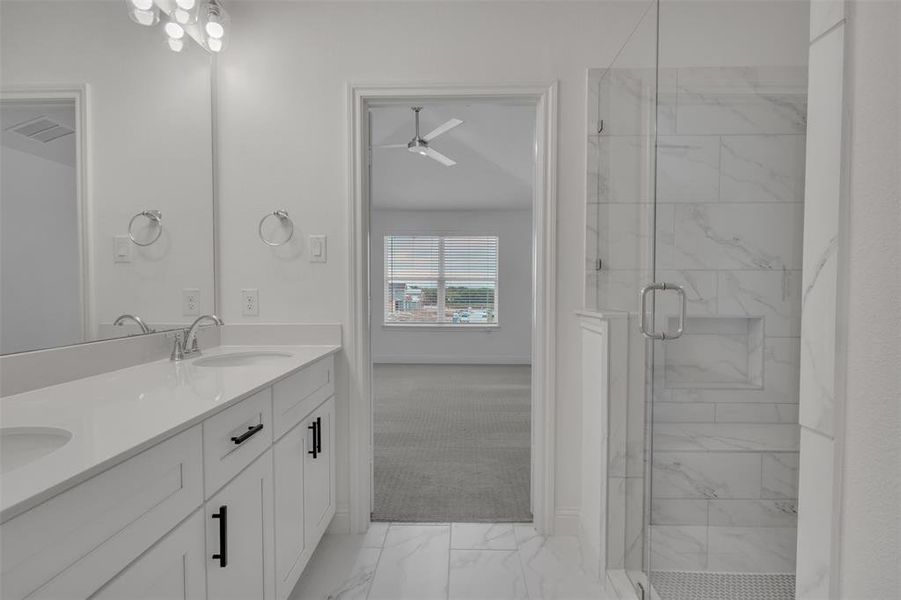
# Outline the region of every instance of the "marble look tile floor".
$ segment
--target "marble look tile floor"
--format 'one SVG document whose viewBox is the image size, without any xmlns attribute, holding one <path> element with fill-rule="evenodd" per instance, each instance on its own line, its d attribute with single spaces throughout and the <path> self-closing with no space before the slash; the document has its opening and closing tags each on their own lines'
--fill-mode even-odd
<svg viewBox="0 0 901 600">
<path fill-rule="evenodd" d="M 362 535 L 325 535 L 289 600 L 449 600 L 453 599 L 484 600 L 593 600 L 610 598 L 601 584 L 585 569 L 578 539 L 574 537 L 541 537 L 530 524 L 455 523 L 443 524 L 372 523 L 367 533 Z"/>
</svg>

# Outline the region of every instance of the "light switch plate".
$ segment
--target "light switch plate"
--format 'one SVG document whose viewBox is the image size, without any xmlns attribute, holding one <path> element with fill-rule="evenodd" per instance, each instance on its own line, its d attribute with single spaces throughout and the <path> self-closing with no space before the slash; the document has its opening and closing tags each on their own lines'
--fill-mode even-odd
<svg viewBox="0 0 901 600">
<path fill-rule="evenodd" d="M 126 235 L 122 236 L 114 236 L 114 262 L 126 263 L 131 261 L 131 239 Z"/>
<path fill-rule="evenodd" d="M 198 316 L 200 313 L 200 290 L 195 288 L 186 288 L 182 290 L 182 308 L 183 316 Z"/>
<path fill-rule="evenodd" d="M 259 316 L 259 298 L 258 289 L 241 289 L 242 309 L 242 315 L 247 316 Z"/>
<path fill-rule="evenodd" d="M 323 263 L 327 262 L 327 236 L 323 234 L 317 235 L 309 235 L 309 262 L 319 262 Z"/>
</svg>

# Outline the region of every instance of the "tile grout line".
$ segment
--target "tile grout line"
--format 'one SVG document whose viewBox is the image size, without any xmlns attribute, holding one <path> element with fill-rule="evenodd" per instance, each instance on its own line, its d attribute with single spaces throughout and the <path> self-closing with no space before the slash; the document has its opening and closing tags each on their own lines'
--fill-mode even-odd
<svg viewBox="0 0 901 600">
<path fill-rule="evenodd" d="M 369 600 L 372 586 L 375 581 L 381 561 L 382 556 L 389 531 L 392 525 L 389 523 L 384 536 L 379 547 L 379 554 L 374 569 L 373 567 L 372 577 L 367 588 L 364 600 Z M 370 521 L 370 528 L 372 524 Z"/>
<path fill-rule="evenodd" d="M 364 596 L 364 600 L 369 600 L 371 589 L 376 577 L 384 548 L 384 540 L 383 545 L 378 548 L 378 556 L 374 567 L 372 572 L 372 576 L 366 588 L 366 592 Z"/>
<path fill-rule="evenodd" d="M 446 576 L 445 597 L 446 600 L 450 600 L 450 582 L 451 560 L 451 554 L 453 547 L 453 523 L 449 523 L 448 526 L 448 552 Z"/>
</svg>

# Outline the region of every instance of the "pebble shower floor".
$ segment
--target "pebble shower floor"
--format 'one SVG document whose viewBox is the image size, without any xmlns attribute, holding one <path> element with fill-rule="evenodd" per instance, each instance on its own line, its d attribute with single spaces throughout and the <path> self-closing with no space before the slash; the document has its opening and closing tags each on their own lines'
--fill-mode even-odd
<svg viewBox="0 0 901 600">
<path fill-rule="evenodd" d="M 795 576 L 791 574 L 694 572 L 684 571 L 654 571 L 651 578 L 654 589 L 661 600 L 794 600 Z"/>
</svg>

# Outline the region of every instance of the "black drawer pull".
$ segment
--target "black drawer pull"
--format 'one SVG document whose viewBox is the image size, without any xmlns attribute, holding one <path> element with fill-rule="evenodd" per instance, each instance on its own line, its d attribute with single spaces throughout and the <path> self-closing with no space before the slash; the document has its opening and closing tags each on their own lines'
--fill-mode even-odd
<svg viewBox="0 0 901 600">
<path fill-rule="evenodd" d="M 227 550 L 227 506 L 221 505 L 218 513 L 211 514 L 213 519 L 219 519 L 219 538 L 220 544 L 219 553 L 213 554 L 212 556 L 213 560 L 218 559 L 220 568 L 224 568 L 228 565 Z"/>
<path fill-rule="evenodd" d="M 312 455 L 315 460 L 318 454 L 318 443 L 317 426 L 315 422 L 309 425 L 307 429 L 312 430 L 313 434 L 312 446 L 312 450 L 308 450 L 308 454 Z"/>
<path fill-rule="evenodd" d="M 322 440 L 321 421 L 321 417 L 317 417 L 316 422 L 316 433 L 317 431 L 316 440 L 316 445 L 317 453 L 322 453 L 322 449 L 321 444 Z"/>
<path fill-rule="evenodd" d="M 239 445 L 263 429 L 263 424 L 261 423 L 257 425 L 249 427 L 247 432 L 239 436 L 233 437 L 230 439 L 237 445 Z"/>
</svg>

